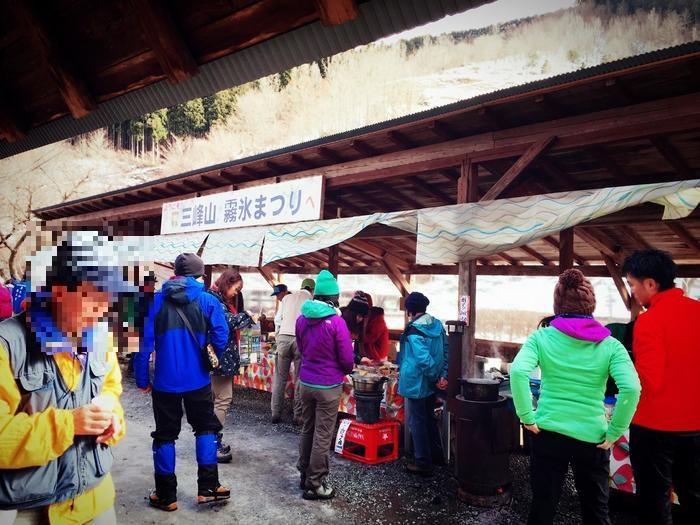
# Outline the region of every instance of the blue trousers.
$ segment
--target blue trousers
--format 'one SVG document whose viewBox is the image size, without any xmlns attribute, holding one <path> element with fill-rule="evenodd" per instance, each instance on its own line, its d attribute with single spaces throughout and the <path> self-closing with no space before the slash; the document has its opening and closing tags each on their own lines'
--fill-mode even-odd
<svg viewBox="0 0 700 525">
<path fill-rule="evenodd" d="M 419 468 L 431 469 L 435 463 L 440 464 L 444 463 L 444 455 L 437 422 L 434 416 L 435 400 L 435 394 L 426 398 L 416 399 L 405 398 L 406 407 L 408 411 L 407 419 L 414 450 L 414 462 Z"/>
</svg>

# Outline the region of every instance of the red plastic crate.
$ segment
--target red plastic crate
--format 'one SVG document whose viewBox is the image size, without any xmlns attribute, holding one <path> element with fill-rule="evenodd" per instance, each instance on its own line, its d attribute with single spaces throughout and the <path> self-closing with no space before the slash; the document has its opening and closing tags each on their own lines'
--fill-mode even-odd
<svg viewBox="0 0 700 525">
<path fill-rule="evenodd" d="M 399 449 L 400 423 L 395 421 L 381 421 L 373 424 L 360 423 L 356 421 L 352 422 L 346 433 L 342 456 L 363 463 L 373 465 L 398 460 Z"/>
</svg>

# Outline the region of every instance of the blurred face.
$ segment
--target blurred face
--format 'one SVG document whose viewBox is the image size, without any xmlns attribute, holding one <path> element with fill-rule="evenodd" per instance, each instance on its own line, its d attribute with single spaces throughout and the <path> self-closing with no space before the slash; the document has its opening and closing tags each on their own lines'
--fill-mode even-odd
<svg viewBox="0 0 700 525">
<path fill-rule="evenodd" d="M 242 290 L 243 286 L 243 281 L 241 280 L 236 282 L 231 285 L 226 293 L 226 297 L 227 299 L 231 299 L 233 298 Z"/>
<path fill-rule="evenodd" d="M 648 307 L 651 301 L 651 298 L 659 292 L 659 284 L 652 278 L 638 279 L 628 274 L 626 278 L 631 289 L 633 295 L 642 306 Z"/>
<path fill-rule="evenodd" d="M 61 331 L 69 336 L 76 337 L 80 336 L 83 331 L 90 328 L 106 316 L 109 306 L 109 293 L 98 290 L 92 283 L 82 282 L 73 292 L 63 285 L 56 285 L 52 287 L 54 320 Z"/>
</svg>

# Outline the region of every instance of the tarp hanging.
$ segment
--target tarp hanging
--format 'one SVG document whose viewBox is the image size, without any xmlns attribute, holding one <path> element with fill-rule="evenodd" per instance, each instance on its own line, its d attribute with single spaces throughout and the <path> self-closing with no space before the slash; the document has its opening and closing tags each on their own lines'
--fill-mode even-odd
<svg viewBox="0 0 700 525">
<path fill-rule="evenodd" d="M 416 264 L 443 264 L 456 263 L 502 252 L 531 242 L 562 230 L 626 208 L 648 202 L 654 202 L 665 206 L 664 219 L 681 218 L 690 214 L 700 203 L 700 179 L 684 181 L 557 193 L 508 199 L 502 199 L 481 203 L 470 203 L 418 210 L 418 223 Z"/>
<path fill-rule="evenodd" d="M 416 210 L 388 213 L 378 213 L 370 215 L 317 221 L 302 222 L 269 227 L 265 236 L 265 243 L 263 251 L 263 265 L 279 260 L 320 250 L 337 244 L 353 237 L 365 228 L 371 225 L 380 223 L 415 233 L 417 226 Z"/>
<path fill-rule="evenodd" d="M 223 264 L 252 267 L 258 266 L 260 253 L 268 226 L 254 227 L 214 231 L 209 234 L 209 238 L 205 247 L 202 258 L 206 264 Z"/>
<path fill-rule="evenodd" d="M 208 233 L 209 232 L 192 232 L 190 233 L 185 233 L 166 235 L 161 235 L 150 237 L 146 237 L 142 246 L 143 253 L 142 260 L 145 261 L 172 263 L 179 254 L 188 252 L 193 253 L 197 252 Z"/>
</svg>

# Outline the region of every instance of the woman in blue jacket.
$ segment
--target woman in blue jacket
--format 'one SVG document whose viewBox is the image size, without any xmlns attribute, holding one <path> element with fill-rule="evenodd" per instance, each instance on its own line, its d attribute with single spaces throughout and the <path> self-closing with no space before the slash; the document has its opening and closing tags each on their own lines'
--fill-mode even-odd
<svg viewBox="0 0 700 525">
<path fill-rule="evenodd" d="M 400 362 L 399 384 L 398 393 L 405 398 L 407 413 L 407 421 L 414 449 L 414 463 L 408 463 L 406 467 L 409 472 L 425 476 L 431 476 L 435 464 L 444 464 L 444 456 L 437 423 L 434 417 L 436 391 L 444 389 L 447 383 L 448 347 L 444 327 L 439 320 L 426 313 L 429 300 L 424 294 L 413 292 L 405 299 L 405 308 L 410 320 L 401 337 L 399 358 Z"/>
</svg>

